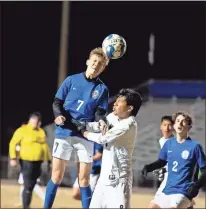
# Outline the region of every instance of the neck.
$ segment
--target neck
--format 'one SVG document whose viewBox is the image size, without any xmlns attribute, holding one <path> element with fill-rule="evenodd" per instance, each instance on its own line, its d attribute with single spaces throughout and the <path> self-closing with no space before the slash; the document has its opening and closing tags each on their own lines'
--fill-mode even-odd
<svg viewBox="0 0 206 209">
<path fill-rule="evenodd" d="M 88 75 L 87 70 L 84 74 L 85 78 L 90 81 L 96 80 L 98 78 L 91 78 L 89 74 Z"/>
<path fill-rule="evenodd" d="M 164 134 L 162 138 L 167 139 L 172 137 L 172 135 L 168 136 L 164 136 Z"/>
<path fill-rule="evenodd" d="M 184 135 L 176 134 L 176 138 L 179 143 L 183 143 L 185 141 L 188 136 L 186 135 Z"/>
</svg>

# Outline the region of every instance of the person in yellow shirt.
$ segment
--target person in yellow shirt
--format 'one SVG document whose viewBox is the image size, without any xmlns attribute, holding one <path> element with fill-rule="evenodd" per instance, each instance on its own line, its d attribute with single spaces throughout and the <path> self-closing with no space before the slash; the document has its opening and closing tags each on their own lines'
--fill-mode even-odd
<svg viewBox="0 0 206 209">
<path fill-rule="evenodd" d="M 28 123 L 22 126 L 16 130 L 10 142 L 9 147 L 10 164 L 13 168 L 17 166 L 17 162 L 18 156 L 17 157 L 16 147 L 19 145 L 21 148 L 19 152 L 19 158 L 21 167 L 21 171 L 23 175 L 24 187 L 22 196 L 23 204 L 23 208 L 28 209 L 30 205 L 32 197 L 32 193 L 35 185 L 38 178 L 41 174 L 41 165 L 43 161 L 48 161 L 48 168 L 50 168 L 51 157 L 50 152 L 48 145 L 46 141 L 46 135 L 44 131 L 40 128 L 41 120 L 41 115 L 39 112 L 35 112 L 30 115 Z"/>
</svg>

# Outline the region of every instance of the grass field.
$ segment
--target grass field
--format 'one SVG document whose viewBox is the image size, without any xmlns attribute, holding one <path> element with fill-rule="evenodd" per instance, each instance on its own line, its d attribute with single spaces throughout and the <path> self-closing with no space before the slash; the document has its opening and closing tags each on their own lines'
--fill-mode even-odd
<svg viewBox="0 0 206 209">
<path fill-rule="evenodd" d="M 9 184 L 1 182 L 1 208 L 17 208 L 17 206 L 19 202 L 19 186 L 15 184 Z M 53 208 L 81 208 L 81 206 L 80 201 L 77 201 L 71 198 L 71 188 L 59 188 Z M 154 194 L 150 192 L 151 193 L 147 193 L 143 191 L 145 190 L 141 190 L 141 192 L 137 193 L 133 193 L 132 198 L 132 208 L 147 208 L 148 204 L 152 198 Z M 34 192 L 31 208 L 42 208 L 43 204 L 42 200 L 37 197 Z M 200 196 L 202 197 L 197 197 L 195 200 L 196 203 L 195 208 L 205 208 L 206 204 L 205 202 L 206 200 L 204 196 Z M 45 190 L 45 186 L 43 189 Z"/>
</svg>

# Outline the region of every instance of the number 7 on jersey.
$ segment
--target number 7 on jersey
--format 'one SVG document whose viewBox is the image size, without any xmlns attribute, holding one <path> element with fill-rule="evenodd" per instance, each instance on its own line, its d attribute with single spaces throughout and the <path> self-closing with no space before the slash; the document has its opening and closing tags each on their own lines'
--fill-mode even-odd
<svg viewBox="0 0 206 209">
<path fill-rule="evenodd" d="M 78 100 L 78 104 L 79 104 L 76 110 L 78 111 L 82 106 L 84 103 L 84 101 L 82 100 Z"/>
</svg>

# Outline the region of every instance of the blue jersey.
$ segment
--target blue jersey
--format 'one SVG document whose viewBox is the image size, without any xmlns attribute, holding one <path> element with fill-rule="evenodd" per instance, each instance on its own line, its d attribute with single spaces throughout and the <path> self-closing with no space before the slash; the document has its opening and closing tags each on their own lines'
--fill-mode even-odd
<svg viewBox="0 0 206 209">
<path fill-rule="evenodd" d="M 179 193 L 184 195 L 187 196 L 187 190 L 189 186 L 193 183 L 197 166 L 200 168 L 206 167 L 206 158 L 202 147 L 198 142 L 193 140 L 189 137 L 182 143 L 178 143 L 176 139 L 176 137 L 175 137 L 170 140 L 166 141 L 163 147 L 160 151 L 159 156 L 159 158 L 168 162 L 168 177 L 166 185 L 164 189 L 163 188 L 163 193 L 167 194 L 175 194 Z"/>
<path fill-rule="evenodd" d="M 107 110 L 108 106 L 108 102 L 109 96 L 108 90 L 104 83 L 98 78 L 94 79 L 87 79 L 84 72 L 67 77 L 62 84 L 58 90 L 55 97 L 59 99 L 64 101 L 63 105 L 65 112 L 73 118 L 77 120 L 89 122 L 94 121 L 96 110 L 98 107 Z M 56 126 L 56 138 L 66 138 L 69 136 L 80 136 L 75 129 L 69 128 L 65 125 L 61 126 Z"/>
<path fill-rule="evenodd" d="M 100 174 L 101 168 L 101 164 L 102 160 L 100 159 L 101 160 L 93 161 L 92 165 L 91 174 Z M 94 151 L 93 155 L 96 155 L 96 153 L 103 153 L 103 145 L 101 144 L 94 143 Z"/>
</svg>

